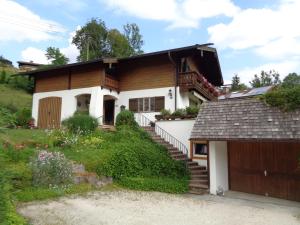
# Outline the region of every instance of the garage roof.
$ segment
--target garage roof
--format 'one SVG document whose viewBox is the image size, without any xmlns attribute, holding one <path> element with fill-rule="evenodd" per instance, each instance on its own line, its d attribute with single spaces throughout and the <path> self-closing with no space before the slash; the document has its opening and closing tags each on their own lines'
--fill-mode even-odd
<svg viewBox="0 0 300 225">
<path fill-rule="evenodd" d="M 191 134 L 191 139 L 212 140 L 251 140 L 249 139 L 258 140 L 293 140 L 300 141 L 300 110 L 292 112 L 284 112 L 277 108 L 271 107 L 259 100 L 254 98 L 244 98 L 242 99 L 231 99 L 214 102 L 209 102 L 204 104 L 198 115 Z"/>
</svg>

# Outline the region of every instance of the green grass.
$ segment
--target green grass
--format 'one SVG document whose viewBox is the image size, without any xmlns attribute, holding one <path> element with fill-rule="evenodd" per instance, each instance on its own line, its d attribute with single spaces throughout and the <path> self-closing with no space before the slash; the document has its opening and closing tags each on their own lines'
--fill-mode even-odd
<svg viewBox="0 0 300 225">
<path fill-rule="evenodd" d="M 8 86 L 4 84 L 0 84 L 0 107 L 1 105 L 5 106 L 12 105 L 18 109 L 25 108 L 25 107 L 30 108 L 31 108 L 32 100 L 32 95 L 23 90 L 15 89 Z"/>
</svg>

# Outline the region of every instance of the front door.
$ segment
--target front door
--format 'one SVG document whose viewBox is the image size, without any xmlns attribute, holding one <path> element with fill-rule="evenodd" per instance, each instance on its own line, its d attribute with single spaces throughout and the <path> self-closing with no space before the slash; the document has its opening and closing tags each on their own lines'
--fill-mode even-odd
<svg viewBox="0 0 300 225">
<path fill-rule="evenodd" d="M 300 201 L 300 170 L 299 166 L 300 148 L 300 143 L 276 142 L 230 142 L 228 146 L 229 152 L 229 169 L 230 189 L 232 190 L 245 192 L 293 200 Z"/>
<path fill-rule="evenodd" d="M 104 112 L 103 123 L 106 125 L 114 125 L 114 112 L 115 104 L 115 100 L 111 99 L 109 100 L 104 100 Z"/>
</svg>

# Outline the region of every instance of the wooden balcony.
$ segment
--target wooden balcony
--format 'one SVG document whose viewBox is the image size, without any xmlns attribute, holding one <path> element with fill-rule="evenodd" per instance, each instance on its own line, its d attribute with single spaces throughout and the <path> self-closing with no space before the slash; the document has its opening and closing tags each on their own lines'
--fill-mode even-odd
<svg viewBox="0 0 300 225">
<path fill-rule="evenodd" d="M 211 100 L 216 100 L 218 96 L 218 92 L 216 88 L 206 80 L 204 76 L 194 71 L 189 72 L 179 73 L 179 77 L 178 84 L 180 88 L 180 91 L 184 92 L 194 90 L 198 92 L 208 99 Z"/>
<path fill-rule="evenodd" d="M 114 78 L 113 77 L 106 74 L 105 76 L 104 83 L 104 87 L 108 88 L 109 89 L 114 90 L 119 92 L 119 81 Z"/>
</svg>

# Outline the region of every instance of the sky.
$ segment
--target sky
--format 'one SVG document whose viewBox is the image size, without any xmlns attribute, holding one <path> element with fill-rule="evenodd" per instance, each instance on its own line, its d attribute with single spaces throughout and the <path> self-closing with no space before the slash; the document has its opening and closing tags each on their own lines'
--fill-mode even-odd
<svg viewBox="0 0 300 225">
<path fill-rule="evenodd" d="M 136 23 L 139 27 L 145 43 L 143 47 L 145 52 L 149 52 L 212 42 L 217 49 L 225 84 L 229 84 L 234 74 L 238 74 L 243 82 L 248 85 L 254 74 L 259 74 L 261 70 L 276 70 L 282 78 L 291 72 L 300 73 L 300 30 L 299 26 L 300 16 L 300 0 L 151 0 L 20 0 L 16 1 L 8 0 L 0 0 L 0 54 L 15 63 L 20 60 L 27 61 L 31 60 L 38 63 L 48 63 L 44 53 L 48 46 L 58 47 L 72 62 L 76 62 L 78 51 L 72 43 L 72 38 L 77 30 L 92 18 L 98 18 L 103 20 L 108 28 L 116 28 L 122 30 L 125 23 Z"/>
</svg>

